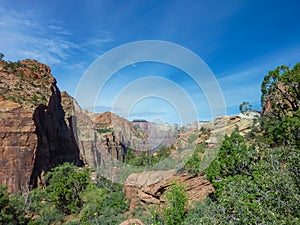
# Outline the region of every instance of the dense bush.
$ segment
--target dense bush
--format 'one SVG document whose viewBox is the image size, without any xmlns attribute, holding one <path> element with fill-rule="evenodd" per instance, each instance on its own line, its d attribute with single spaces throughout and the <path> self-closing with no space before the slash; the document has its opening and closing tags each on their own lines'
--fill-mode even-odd
<svg viewBox="0 0 300 225">
<path fill-rule="evenodd" d="M 54 203 L 57 208 L 62 212 L 66 214 L 78 213 L 83 205 L 83 201 L 81 197 L 81 192 L 87 188 L 91 181 L 90 177 L 90 173 L 86 170 L 80 170 L 75 166 L 69 163 L 66 163 L 62 165 L 55 168 L 50 172 L 46 173 L 46 178 L 50 184 L 47 187 L 47 194 L 50 201 Z"/>
<path fill-rule="evenodd" d="M 202 155 L 205 151 L 205 146 L 201 144 L 199 144 L 195 147 L 194 151 L 191 156 L 188 160 L 184 166 L 184 169 L 188 171 L 190 173 L 194 175 L 195 175 L 201 172 L 201 169 Z"/>
<path fill-rule="evenodd" d="M 11 197 L 7 191 L 7 188 L 3 186 L 0 186 L 0 224 L 11 225 L 27 224 L 28 220 L 25 216 L 24 207 L 24 202 L 18 195 L 12 196 Z"/>
<path fill-rule="evenodd" d="M 186 188 L 181 184 L 178 183 L 174 181 L 171 185 L 169 190 L 166 192 L 165 197 L 166 201 L 166 205 L 164 209 L 164 213 L 165 223 L 167 225 L 180 224 L 184 221 L 185 217 L 185 207 L 187 203 L 188 199 L 186 192 Z"/>
</svg>

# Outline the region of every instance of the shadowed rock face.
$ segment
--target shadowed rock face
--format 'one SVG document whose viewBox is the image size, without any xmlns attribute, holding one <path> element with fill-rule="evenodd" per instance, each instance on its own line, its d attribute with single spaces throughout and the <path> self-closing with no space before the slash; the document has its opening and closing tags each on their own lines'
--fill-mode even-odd
<svg viewBox="0 0 300 225">
<path fill-rule="evenodd" d="M 74 162 L 78 165 L 84 165 L 79 156 L 79 150 L 73 133 L 69 122 L 72 118 L 66 118 L 61 103 L 61 94 L 56 85 L 56 81 L 50 73 L 51 72 L 49 67 L 34 60 L 24 60 L 14 63 L 0 61 L 0 167 L 0 184 L 8 186 L 9 192 L 15 192 L 23 189 L 27 189 L 29 184 L 33 187 L 43 184 L 43 174 L 55 166 L 66 161 L 70 162 Z"/>
<path fill-rule="evenodd" d="M 36 187 L 43 184 L 43 179 L 40 175 L 54 167 L 65 162 L 71 162 L 79 166 L 83 166 L 83 162 L 79 156 L 79 149 L 76 142 L 71 125 L 66 124 L 65 113 L 61 104 L 61 93 L 54 82 L 51 88 L 52 94 L 50 98 L 48 106 L 43 105 L 39 105 L 36 109 L 33 115 L 34 123 L 36 127 L 36 134 L 38 139 L 37 148 L 35 154 L 35 160 L 33 169 L 30 180 L 30 185 Z M 73 120 L 69 117 L 69 121 Z"/>
</svg>

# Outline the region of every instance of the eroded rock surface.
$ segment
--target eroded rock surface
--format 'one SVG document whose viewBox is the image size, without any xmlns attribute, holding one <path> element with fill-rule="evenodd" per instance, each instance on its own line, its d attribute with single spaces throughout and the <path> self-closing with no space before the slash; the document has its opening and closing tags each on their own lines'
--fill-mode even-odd
<svg viewBox="0 0 300 225">
<path fill-rule="evenodd" d="M 61 104 L 61 94 L 52 75 L 49 67 L 34 60 L 25 60 L 17 62 L 6 62 L 2 60 L 0 62 L 0 167 L 0 184 L 8 186 L 8 191 L 13 192 L 19 191 L 23 188 L 27 189 L 29 185 L 35 187 L 43 183 L 43 174 L 55 166 L 66 161 L 73 162 L 82 165 L 77 144 L 72 129 L 71 117 L 67 118 Z"/>
<path fill-rule="evenodd" d="M 8 186 L 8 191 L 13 192 L 20 190 L 27 187 L 34 165 L 34 156 L 37 145 L 37 137 L 35 133 L 35 126 L 32 117 L 32 113 L 30 110 L 24 109 L 18 104 L 8 100 L 3 100 L 3 97 L 0 101 L 0 184 Z"/>
<path fill-rule="evenodd" d="M 130 201 L 130 209 L 132 210 L 136 207 L 138 202 L 149 204 L 157 204 L 159 205 L 165 203 L 164 195 L 166 191 L 174 180 L 185 185 L 186 187 L 186 192 L 188 196 L 188 204 L 192 204 L 193 201 L 202 201 L 206 196 L 214 191 L 212 184 L 201 175 L 177 174 L 176 175 L 175 170 L 171 170 L 167 171 L 155 171 L 138 173 L 134 173 L 128 176 L 124 188 L 126 196 Z"/>
</svg>

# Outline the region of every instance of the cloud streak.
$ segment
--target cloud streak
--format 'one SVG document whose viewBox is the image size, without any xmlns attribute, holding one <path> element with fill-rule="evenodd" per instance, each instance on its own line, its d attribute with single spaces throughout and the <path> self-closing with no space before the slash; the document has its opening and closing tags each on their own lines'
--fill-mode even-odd
<svg viewBox="0 0 300 225">
<path fill-rule="evenodd" d="M 110 42 L 113 40 L 109 37 L 99 38 L 91 38 L 80 43 L 76 43 L 73 32 L 62 27 L 60 25 L 57 21 L 50 24 L 46 24 L 40 21 L 40 19 L 32 13 L 26 13 L 14 10 L 6 10 L 0 7 L 0 37 L 1 35 L 0 44 L 1 47 L 0 51 L 4 53 L 7 59 L 15 61 L 20 59 L 29 58 L 33 58 L 51 66 L 61 64 L 75 55 L 77 55 L 81 52 L 91 51 L 91 49 L 97 49 L 101 44 Z"/>
</svg>

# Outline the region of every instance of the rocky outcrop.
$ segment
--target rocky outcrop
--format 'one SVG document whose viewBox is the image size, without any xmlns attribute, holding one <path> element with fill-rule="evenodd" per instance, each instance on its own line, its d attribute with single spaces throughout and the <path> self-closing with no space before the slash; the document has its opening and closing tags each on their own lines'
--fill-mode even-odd
<svg viewBox="0 0 300 225">
<path fill-rule="evenodd" d="M 247 134 L 250 131 L 254 121 L 255 116 L 259 116 L 259 113 L 253 113 L 248 116 L 244 115 L 232 116 L 223 116 L 215 119 L 209 122 L 205 122 L 201 123 L 201 126 L 194 129 L 186 129 L 180 132 L 178 140 L 176 146 L 180 143 L 181 147 L 185 148 L 192 144 L 198 144 L 205 143 L 209 147 L 215 147 L 220 144 L 224 135 L 229 135 L 235 130 L 239 132 L 243 136 Z M 196 137 L 193 141 L 193 143 L 191 143 L 189 138 L 194 135 Z"/>
<path fill-rule="evenodd" d="M 24 108 L 34 111 L 36 107 L 40 104 L 47 104 L 49 99 L 51 95 L 51 87 L 55 80 L 51 74 L 51 70 L 47 65 L 40 63 L 35 60 L 24 60 L 16 62 L 8 62 L 0 60 L 0 96 L 7 100 L 10 100 L 19 104 Z"/>
<path fill-rule="evenodd" d="M 144 223 L 138 219 L 129 219 L 127 220 L 122 222 L 120 225 L 144 225 Z"/>
<path fill-rule="evenodd" d="M 186 174 L 176 174 L 174 169 L 167 171 L 156 171 L 137 173 L 130 174 L 127 179 L 125 183 L 124 190 L 127 198 L 130 199 L 130 209 L 133 210 L 137 206 L 137 202 L 148 204 L 155 204 L 159 205 L 165 203 L 164 195 L 166 191 L 174 180 L 185 185 L 186 187 L 186 192 L 188 196 L 188 204 L 190 205 L 194 201 L 200 201 L 204 200 L 206 196 L 214 191 L 214 189 L 211 183 L 205 179 L 203 175 L 195 175 L 197 176 Z"/>
</svg>

